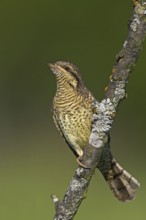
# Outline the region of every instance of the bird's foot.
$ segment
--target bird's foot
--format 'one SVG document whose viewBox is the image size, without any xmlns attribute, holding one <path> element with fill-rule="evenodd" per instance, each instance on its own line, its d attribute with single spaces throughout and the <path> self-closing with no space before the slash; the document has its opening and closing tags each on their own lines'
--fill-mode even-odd
<svg viewBox="0 0 146 220">
<path fill-rule="evenodd" d="M 80 160 L 82 157 L 83 156 L 79 156 L 77 159 L 77 161 L 78 165 L 86 169 L 90 169 L 90 167 L 88 167 L 81 162 Z"/>
</svg>

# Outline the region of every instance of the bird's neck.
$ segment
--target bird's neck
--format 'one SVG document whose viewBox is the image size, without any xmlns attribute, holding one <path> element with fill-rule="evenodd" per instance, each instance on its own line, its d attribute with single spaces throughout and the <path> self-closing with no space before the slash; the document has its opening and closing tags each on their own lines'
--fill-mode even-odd
<svg viewBox="0 0 146 220">
<path fill-rule="evenodd" d="M 63 103 L 64 102 L 73 102 L 77 99 L 79 98 L 80 94 L 79 92 L 75 90 L 66 82 L 57 82 L 57 89 L 55 99 L 59 102 Z"/>
<path fill-rule="evenodd" d="M 81 89 L 76 90 L 69 85 L 66 81 L 62 79 L 63 80 L 57 80 L 57 89 L 56 94 L 54 99 L 54 103 L 57 107 L 58 105 L 58 109 L 62 109 L 67 110 L 67 108 L 70 108 L 78 105 L 76 105 L 77 102 L 79 106 L 80 104 L 80 103 L 84 102 L 85 97 L 84 96 Z M 88 94 L 85 95 L 88 96 Z"/>
</svg>

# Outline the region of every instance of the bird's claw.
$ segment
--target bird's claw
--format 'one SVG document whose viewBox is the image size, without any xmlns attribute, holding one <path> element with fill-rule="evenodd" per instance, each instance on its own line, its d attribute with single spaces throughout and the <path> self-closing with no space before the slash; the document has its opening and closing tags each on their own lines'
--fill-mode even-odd
<svg viewBox="0 0 146 220">
<path fill-rule="evenodd" d="M 77 159 L 77 161 L 78 165 L 86 169 L 90 169 L 90 167 L 88 167 L 85 165 L 80 161 L 81 157 L 80 155 Z"/>
</svg>

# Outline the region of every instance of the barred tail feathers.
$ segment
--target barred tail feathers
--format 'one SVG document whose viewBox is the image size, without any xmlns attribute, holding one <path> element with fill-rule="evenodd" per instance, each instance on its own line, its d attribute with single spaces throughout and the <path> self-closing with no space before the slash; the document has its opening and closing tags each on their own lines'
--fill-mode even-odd
<svg viewBox="0 0 146 220">
<path fill-rule="evenodd" d="M 125 170 L 113 159 L 112 161 L 111 168 L 108 173 L 106 179 L 109 186 L 113 193 L 119 200 L 124 202 L 130 200 L 131 200 L 135 197 L 136 189 L 140 187 L 140 183 L 132 176 Z"/>
</svg>

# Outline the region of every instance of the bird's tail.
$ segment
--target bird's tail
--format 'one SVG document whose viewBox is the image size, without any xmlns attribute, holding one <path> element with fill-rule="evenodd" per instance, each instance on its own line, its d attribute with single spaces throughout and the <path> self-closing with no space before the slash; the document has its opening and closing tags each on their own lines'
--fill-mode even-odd
<svg viewBox="0 0 146 220">
<path fill-rule="evenodd" d="M 140 187 L 140 183 L 131 175 L 125 170 L 113 159 L 111 168 L 109 171 L 107 178 L 107 182 L 113 193 L 119 200 L 125 202 L 123 201 L 132 200 L 135 196 L 135 192 L 138 187 Z"/>
<path fill-rule="evenodd" d="M 121 167 L 112 156 L 111 152 L 110 152 L 107 147 L 104 153 L 101 157 L 100 161 L 98 165 L 98 168 L 101 172 L 108 184 L 113 193 L 119 200 L 124 202 L 130 200 L 131 200 L 135 197 L 136 191 L 136 189 L 140 187 L 140 183 L 130 174 Z"/>
</svg>

